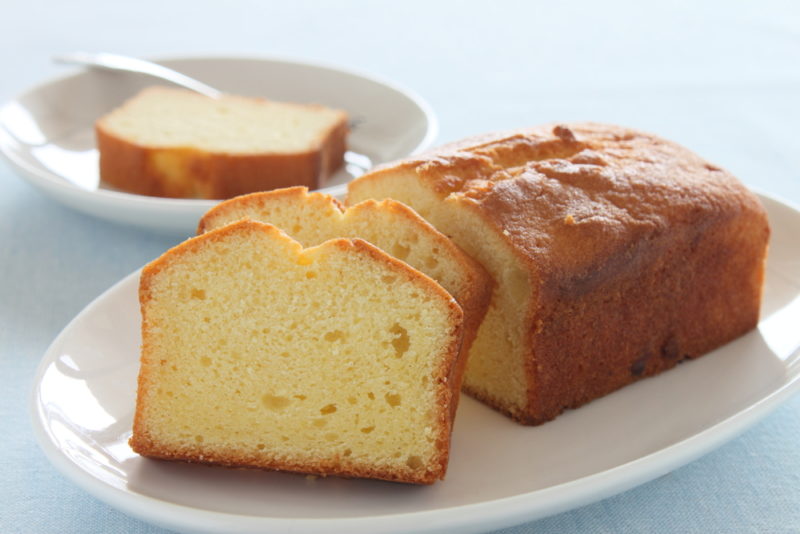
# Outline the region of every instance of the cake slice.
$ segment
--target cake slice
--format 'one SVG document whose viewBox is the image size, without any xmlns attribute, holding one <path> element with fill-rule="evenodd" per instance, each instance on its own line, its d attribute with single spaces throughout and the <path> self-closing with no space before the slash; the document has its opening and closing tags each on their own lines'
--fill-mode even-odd
<svg viewBox="0 0 800 534">
<path fill-rule="evenodd" d="M 766 213 L 759 200 L 732 175 L 682 147 L 648 133 L 610 125 L 579 123 L 545 126 L 472 138 L 406 160 L 384 166 L 349 183 L 348 203 L 391 197 L 409 205 L 485 266 L 496 282 L 490 307 L 473 344 L 464 379 L 464 390 L 524 423 L 538 424 L 632 382 L 702 355 L 757 326 L 769 232 Z"/>
<path fill-rule="evenodd" d="M 426 484 L 445 476 L 453 418 L 451 404 L 457 399 L 459 383 L 452 377 L 457 370 L 462 318 L 461 308 L 436 282 L 362 240 L 334 239 L 307 250 L 272 225 L 243 220 L 184 242 L 144 268 L 141 276 L 142 348 L 137 400 L 131 447 L 141 455 L 156 458 Z"/>
<path fill-rule="evenodd" d="M 461 351 L 467 355 L 488 307 L 493 283 L 483 267 L 411 209 L 401 203 L 391 200 L 375 201 L 369 200 L 345 209 L 334 197 L 319 193 L 310 193 L 303 186 L 241 196 L 218 204 L 206 213 L 199 222 L 198 233 L 202 233 L 242 219 L 251 219 L 271 224 L 281 229 L 305 246 L 313 246 L 334 238 L 362 238 L 434 279 L 457 300 L 464 312 L 464 332 Z M 466 362 L 466 356 L 459 361 Z"/>
<path fill-rule="evenodd" d="M 100 173 L 102 181 L 124 191 L 144 195 L 185 198 L 222 199 L 246 193 L 296 185 L 316 188 L 343 163 L 348 127 L 345 112 L 316 105 L 305 105 L 228 95 L 215 99 L 186 90 L 152 86 L 97 121 L 95 129 L 100 157 Z"/>
</svg>

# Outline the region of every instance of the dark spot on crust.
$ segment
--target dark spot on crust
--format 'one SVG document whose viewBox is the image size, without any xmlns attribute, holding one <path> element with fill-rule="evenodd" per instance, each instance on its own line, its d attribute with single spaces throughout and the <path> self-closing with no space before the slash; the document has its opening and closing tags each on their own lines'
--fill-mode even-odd
<svg viewBox="0 0 800 534">
<path fill-rule="evenodd" d="M 568 127 L 562 125 L 558 125 L 553 128 L 553 134 L 560 138 L 563 142 L 572 143 L 576 142 L 576 138 L 574 134 Z"/>
<path fill-rule="evenodd" d="M 674 335 L 670 335 L 663 344 L 661 348 L 661 356 L 666 359 L 671 360 L 677 359 L 680 355 L 680 346 L 675 336 Z"/>
<path fill-rule="evenodd" d="M 643 353 L 635 360 L 631 366 L 630 371 L 632 376 L 641 376 L 643 373 L 650 358 L 653 356 L 653 351 L 648 350 Z"/>
</svg>

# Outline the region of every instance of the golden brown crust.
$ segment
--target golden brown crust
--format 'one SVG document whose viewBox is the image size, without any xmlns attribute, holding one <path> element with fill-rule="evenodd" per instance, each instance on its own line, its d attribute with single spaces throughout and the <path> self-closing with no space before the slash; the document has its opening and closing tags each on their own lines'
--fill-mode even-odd
<svg viewBox="0 0 800 534">
<path fill-rule="evenodd" d="M 324 197 L 324 202 L 333 204 L 340 213 L 344 213 L 345 208 L 341 202 L 334 197 L 320 193 L 310 193 L 307 186 L 293 186 L 269 191 L 255 192 L 238 196 L 219 203 L 208 210 L 199 220 L 196 234 L 199 235 L 219 226 L 218 221 L 230 219 L 230 214 L 238 212 L 245 208 L 252 207 L 262 207 L 267 200 L 272 201 L 282 199 L 302 199 L 306 197 L 313 199 L 317 197 Z"/>
<path fill-rule="evenodd" d="M 451 295 L 432 279 L 363 240 L 357 239 L 333 239 L 318 246 L 305 249 L 283 232 L 271 225 L 255 221 L 243 220 L 208 232 L 190 239 L 171 249 L 143 269 L 140 278 L 139 291 L 142 320 L 142 342 L 141 367 L 138 379 L 137 401 L 133 425 L 133 434 L 129 442 L 135 452 L 148 457 L 238 467 L 250 467 L 324 475 L 333 475 L 347 477 L 363 477 L 418 484 L 430 484 L 445 477 L 455 411 L 450 407 L 457 402 L 460 383 L 453 375 L 460 366 L 463 312 Z M 193 448 L 174 448 L 162 445 L 150 435 L 145 420 L 147 392 L 152 386 L 148 368 L 153 351 L 149 341 L 149 331 L 157 325 L 150 325 L 148 306 L 151 300 L 151 285 L 158 274 L 175 262 L 180 262 L 184 256 L 233 234 L 242 232 L 262 232 L 283 241 L 299 255 L 329 248 L 352 251 L 371 258 L 395 274 L 403 277 L 433 298 L 445 303 L 449 311 L 452 329 L 449 335 L 450 345 L 441 358 L 435 375 L 438 422 L 436 440 L 437 456 L 423 474 L 410 470 L 395 470 L 361 464 L 338 455 L 322 460 L 310 458 L 305 462 L 243 454 L 239 451 L 224 451 Z"/>
<path fill-rule="evenodd" d="M 155 459 L 237 468 L 249 468 L 296 473 L 325 477 L 330 476 L 345 478 L 366 478 L 411 484 L 430 485 L 443 478 L 445 472 L 431 471 L 419 476 L 412 472 L 400 472 L 358 464 L 340 456 L 336 456 L 322 461 L 311 459 L 304 462 L 299 462 L 282 459 L 269 459 L 242 454 L 236 451 L 203 453 L 190 449 L 174 451 L 155 450 L 151 453 L 140 452 L 131 441 L 132 448 L 143 456 Z M 444 461 L 448 459 L 445 454 Z"/>
<path fill-rule="evenodd" d="M 470 393 L 526 423 L 540 423 L 642 377 L 649 376 L 718 347 L 757 325 L 769 228 L 766 213 L 756 197 L 731 175 L 674 143 L 640 131 L 591 123 L 545 126 L 472 138 L 380 169 L 354 182 L 354 188 L 373 180 L 389 180 L 397 172 L 411 172 L 431 190 L 475 214 L 501 239 L 508 243 L 535 286 L 528 305 L 527 347 L 528 406 L 523 414 L 474 391 Z"/>
<path fill-rule="evenodd" d="M 343 163 L 348 128 L 345 116 L 322 136 L 317 149 L 295 153 L 270 153 L 238 154 L 205 151 L 188 147 L 159 147 L 140 145 L 117 136 L 100 121 L 94 126 L 100 157 L 100 176 L 105 183 L 124 191 L 141 195 L 180 198 L 224 199 L 253 192 L 302 185 L 314 189 L 321 186 Z"/>
</svg>

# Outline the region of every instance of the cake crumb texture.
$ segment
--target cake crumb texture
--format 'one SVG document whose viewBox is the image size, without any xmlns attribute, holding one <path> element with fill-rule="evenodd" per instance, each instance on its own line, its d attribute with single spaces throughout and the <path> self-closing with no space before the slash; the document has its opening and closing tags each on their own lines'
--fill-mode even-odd
<svg viewBox="0 0 800 534">
<path fill-rule="evenodd" d="M 271 224 L 281 229 L 305 246 L 315 246 L 327 240 L 339 237 L 363 239 L 435 280 L 456 299 L 464 313 L 463 340 L 461 350 L 464 355 L 453 379 L 460 383 L 463 369 L 479 327 L 486 313 L 494 282 L 482 266 L 410 208 L 394 200 L 386 199 L 380 201 L 368 200 L 346 209 L 333 197 L 320 193 L 310 193 L 303 187 L 290 188 L 241 196 L 222 202 L 211 209 L 200 219 L 197 233 L 202 233 L 242 219 L 249 219 Z"/>
<path fill-rule="evenodd" d="M 452 425 L 451 404 L 458 392 L 448 380 L 458 360 L 463 312 L 450 295 L 436 283 L 364 241 L 337 238 L 307 250 L 272 225 L 243 220 L 186 241 L 143 269 L 140 284 L 143 344 L 132 448 L 144 456 L 235 466 L 297 471 L 310 474 L 373 478 L 427 484 L 445 476 Z"/>
</svg>

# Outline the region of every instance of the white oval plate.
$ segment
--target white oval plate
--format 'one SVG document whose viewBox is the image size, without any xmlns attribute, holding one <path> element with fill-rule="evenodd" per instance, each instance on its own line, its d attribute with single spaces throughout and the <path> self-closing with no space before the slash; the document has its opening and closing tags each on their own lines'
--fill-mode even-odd
<svg viewBox="0 0 800 534">
<path fill-rule="evenodd" d="M 111 189 L 100 182 L 93 127 L 95 120 L 147 86 L 166 83 L 144 75 L 91 69 L 35 87 L 0 108 L 0 152 L 20 175 L 42 191 L 62 203 L 85 213 L 116 222 L 169 233 L 192 235 L 199 219 L 216 201 L 159 198 L 130 194 Z M 277 59 L 217 57 L 194 57 L 158 62 L 229 93 L 304 103 L 317 103 L 346 110 L 352 119 L 345 167 L 329 180 L 324 190 L 333 194 L 343 194 L 347 182 L 377 164 L 401 158 L 429 147 L 438 133 L 437 121 L 429 105 L 413 92 L 362 74 L 327 66 Z"/>
<path fill-rule="evenodd" d="M 125 513 L 170 529 L 191 532 L 331 532 L 354 533 L 389 532 L 476 532 L 508 526 L 583 505 L 639 485 L 690 461 L 725 442 L 762 418 L 800 388 L 800 252 L 795 245 L 800 229 L 800 212 L 764 197 L 773 228 L 762 315 L 758 329 L 704 357 L 628 387 L 538 427 L 523 427 L 469 398 L 463 398 L 457 418 L 447 479 L 427 488 L 367 480 L 311 479 L 297 475 L 154 461 L 140 458 L 127 446 L 134 409 L 140 338 L 140 320 L 137 294 L 138 272 L 130 275 L 94 301 L 69 324 L 48 349 L 37 372 L 30 406 L 38 443 L 56 467 L 82 488 Z"/>
</svg>

